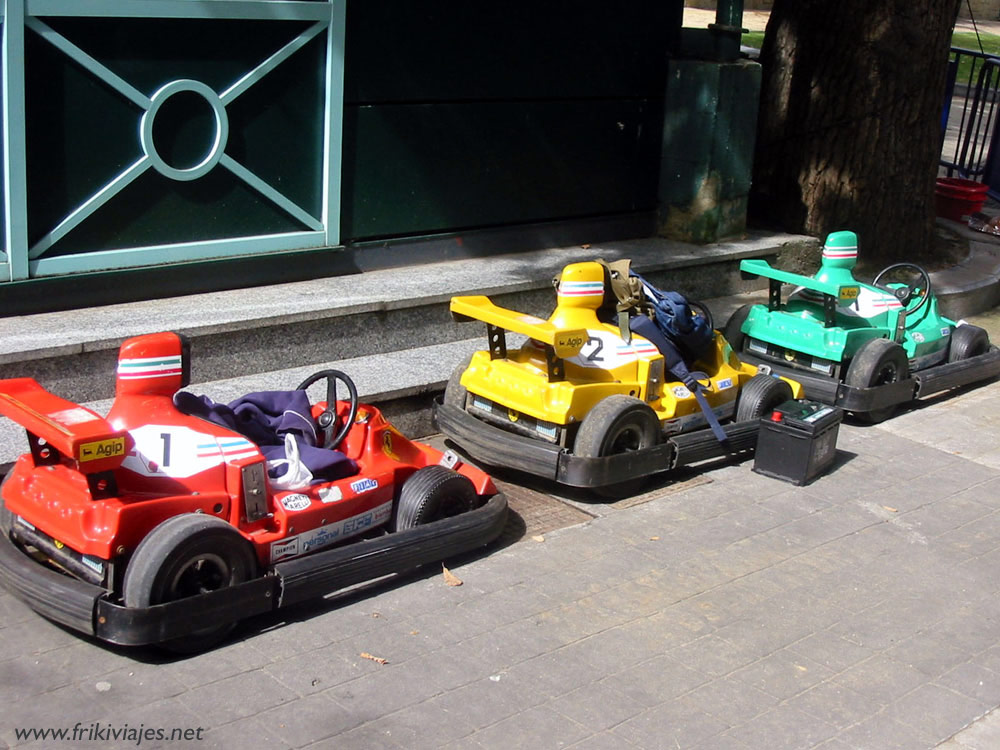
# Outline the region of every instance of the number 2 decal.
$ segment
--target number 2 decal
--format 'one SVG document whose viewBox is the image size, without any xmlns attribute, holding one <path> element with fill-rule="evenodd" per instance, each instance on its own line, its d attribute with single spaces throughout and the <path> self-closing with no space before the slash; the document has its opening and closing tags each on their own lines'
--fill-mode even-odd
<svg viewBox="0 0 1000 750">
<path fill-rule="evenodd" d="M 603 351 L 604 343 L 599 337 L 590 336 L 581 351 L 581 355 L 589 362 L 603 362 L 604 358 L 599 354 Z M 596 345 L 592 351 L 586 352 L 586 348 L 591 346 L 592 344 Z"/>
</svg>

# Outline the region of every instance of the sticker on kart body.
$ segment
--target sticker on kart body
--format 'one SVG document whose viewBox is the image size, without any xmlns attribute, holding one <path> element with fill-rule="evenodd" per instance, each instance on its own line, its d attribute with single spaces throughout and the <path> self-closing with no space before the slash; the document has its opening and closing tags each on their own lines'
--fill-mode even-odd
<svg viewBox="0 0 1000 750">
<path fill-rule="evenodd" d="M 387 428 L 382 432 L 382 450 L 385 455 L 391 459 L 396 461 L 400 460 L 398 456 L 394 451 L 392 430 Z"/>
<path fill-rule="evenodd" d="M 388 521 L 392 511 L 392 502 L 391 500 L 371 510 L 336 523 L 326 525 L 271 544 L 270 557 L 272 563 L 305 554 L 330 545 L 343 539 L 357 535 Z"/>
<path fill-rule="evenodd" d="M 228 461 L 261 455 L 256 446 L 250 441 L 239 436 L 221 437 L 199 432 L 184 426 L 151 424 L 128 431 L 134 441 L 134 447 L 123 460 L 122 467 L 146 476 L 188 477 L 223 464 Z"/>
<path fill-rule="evenodd" d="M 351 489 L 357 494 L 361 494 L 376 489 L 379 485 L 377 480 L 370 478 L 366 478 L 354 481 L 350 485 Z"/>
<path fill-rule="evenodd" d="M 860 290 L 860 286 L 842 286 L 839 290 L 839 298 L 841 301 L 848 302 L 858 298 Z"/>
<path fill-rule="evenodd" d="M 686 399 L 691 397 L 691 391 L 687 387 L 682 385 L 672 387 L 672 392 L 675 398 L 682 399 Z"/>
<path fill-rule="evenodd" d="M 79 460 L 81 463 L 91 461 L 122 456 L 125 454 L 125 437 L 118 437 L 103 440 L 85 443 L 81 444 L 79 448 Z"/>
<path fill-rule="evenodd" d="M 104 564 L 102 560 L 88 555 L 81 555 L 81 562 L 96 573 L 103 576 L 104 572 Z"/>
<path fill-rule="evenodd" d="M 330 487 L 323 487 L 318 490 L 317 495 L 322 503 L 329 503 L 336 502 L 344 498 L 341 489 L 335 485 Z"/>
<path fill-rule="evenodd" d="M 657 348 L 648 340 L 636 335 L 632 336 L 631 343 L 627 343 L 618 335 L 609 331 L 589 329 L 586 331 L 588 338 L 577 355 L 565 360 L 582 367 L 610 370 L 635 362 L 641 357 L 655 356 L 658 352 Z"/>
<path fill-rule="evenodd" d="M 65 426 L 70 426 L 100 419 L 101 418 L 83 407 L 76 407 L 47 414 L 49 418 Z"/>
<path fill-rule="evenodd" d="M 733 387 L 733 382 L 731 378 L 726 378 L 718 381 L 717 385 L 717 389 L 720 391 Z"/>
<path fill-rule="evenodd" d="M 311 505 L 311 501 L 309 497 L 303 494 L 295 493 L 281 497 L 282 506 L 287 510 L 292 511 L 299 511 L 307 509 Z"/>
</svg>

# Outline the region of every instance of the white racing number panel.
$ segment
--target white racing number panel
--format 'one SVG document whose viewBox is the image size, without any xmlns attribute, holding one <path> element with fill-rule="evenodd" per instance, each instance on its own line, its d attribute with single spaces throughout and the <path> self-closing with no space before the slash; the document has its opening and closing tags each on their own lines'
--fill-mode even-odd
<svg viewBox="0 0 1000 750">
<path fill-rule="evenodd" d="M 610 370 L 636 361 L 642 356 L 652 356 L 659 353 L 654 344 L 641 337 L 633 335 L 631 343 L 626 343 L 620 336 L 608 331 L 587 329 L 588 340 L 577 355 L 566 360 L 582 367 Z"/>
<path fill-rule="evenodd" d="M 133 450 L 125 457 L 122 466 L 139 474 L 148 476 L 182 478 L 194 475 L 234 459 L 259 455 L 258 449 L 252 442 L 239 436 L 219 437 L 178 425 L 145 425 L 129 431 L 135 443 Z"/>
</svg>

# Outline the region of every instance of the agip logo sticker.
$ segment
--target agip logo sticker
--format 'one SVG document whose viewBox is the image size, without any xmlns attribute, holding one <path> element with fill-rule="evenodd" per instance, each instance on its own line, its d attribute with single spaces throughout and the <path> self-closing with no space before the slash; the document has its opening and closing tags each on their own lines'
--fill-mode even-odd
<svg viewBox="0 0 1000 750">
<path fill-rule="evenodd" d="M 79 459 L 80 463 L 97 460 L 116 457 L 125 455 L 125 437 L 118 437 L 109 439 L 86 443 L 81 444 L 79 450 Z"/>
</svg>

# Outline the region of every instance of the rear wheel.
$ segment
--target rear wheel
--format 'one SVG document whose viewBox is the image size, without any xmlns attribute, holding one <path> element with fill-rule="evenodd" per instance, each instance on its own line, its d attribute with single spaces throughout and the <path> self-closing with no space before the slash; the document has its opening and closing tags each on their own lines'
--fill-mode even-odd
<svg viewBox="0 0 1000 750">
<path fill-rule="evenodd" d="M 656 413 L 644 402 L 631 396 L 613 395 L 599 402 L 587 415 L 582 422 L 575 438 L 574 453 L 582 457 L 602 457 L 638 451 L 655 446 L 659 440 L 660 428 Z M 639 491 L 646 482 L 648 477 L 640 477 L 594 489 L 597 493 L 607 497 L 622 497 Z"/>
<path fill-rule="evenodd" d="M 468 391 L 465 387 L 461 385 L 461 378 L 471 362 L 471 355 L 453 370 L 446 385 L 443 400 L 444 403 L 464 411 L 466 406 Z"/>
<path fill-rule="evenodd" d="M 949 345 L 948 362 L 956 362 L 986 353 L 990 346 L 988 334 L 984 329 L 973 325 L 965 324 L 959 326 L 953 331 Z"/>
<path fill-rule="evenodd" d="M 908 363 L 905 351 L 900 345 L 887 339 L 874 339 L 865 343 L 857 352 L 849 365 L 845 379 L 845 385 L 861 388 L 885 385 L 903 380 L 908 377 Z M 883 408 L 856 414 L 858 418 L 871 424 L 881 422 L 893 415 L 898 407 L 898 403 Z"/>
<path fill-rule="evenodd" d="M 739 356 L 742 352 L 746 336 L 742 330 L 743 326 L 753 305 L 747 304 L 740 307 L 731 315 L 726 324 L 723 333 L 724 337 L 730 345 L 733 351 Z"/>
<path fill-rule="evenodd" d="M 748 381 L 739 394 L 735 418 L 737 422 L 757 420 L 769 413 L 779 405 L 793 398 L 793 393 L 791 387 L 787 382 L 769 375 L 757 374 Z"/>
<path fill-rule="evenodd" d="M 428 466 L 418 470 L 405 481 L 402 487 L 396 509 L 394 528 L 398 531 L 412 528 L 441 519 L 458 515 L 474 508 L 478 497 L 472 482 L 466 477 L 442 466 Z"/>
<path fill-rule="evenodd" d="M 129 607 L 147 607 L 230 587 L 255 577 L 257 568 L 255 554 L 250 544 L 229 524 L 218 518 L 201 514 L 183 514 L 168 519 L 154 528 L 138 546 L 126 570 L 123 585 L 124 604 Z M 236 622 L 225 622 L 161 644 L 166 649 L 181 653 L 192 653 L 207 649 L 228 635 L 235 626 Z"/>
</svg>

